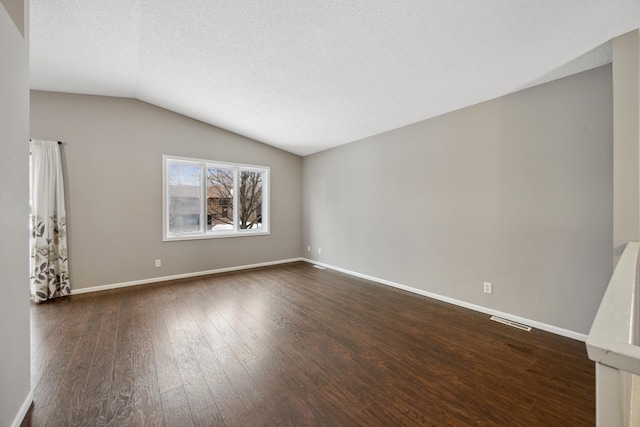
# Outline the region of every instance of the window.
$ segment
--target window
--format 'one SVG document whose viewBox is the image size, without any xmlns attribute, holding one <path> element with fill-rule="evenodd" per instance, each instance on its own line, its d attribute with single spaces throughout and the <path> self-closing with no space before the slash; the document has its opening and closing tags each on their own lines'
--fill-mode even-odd
<svg viewBox="0 0 640 427">
<path fill-rule="evenodd" d="M 269 167 L 244 165 L 168 156 L 163 156 L 163 240 L 179 240 L 269 234 L 268 209 Z"/>
</svg>

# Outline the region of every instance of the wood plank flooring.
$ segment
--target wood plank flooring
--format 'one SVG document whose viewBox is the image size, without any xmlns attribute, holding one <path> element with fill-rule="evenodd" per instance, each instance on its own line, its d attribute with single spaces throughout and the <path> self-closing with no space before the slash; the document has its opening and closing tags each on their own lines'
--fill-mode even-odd
<svg viewBox="0 0 640 427">
<path fill-rule="evenodd" d="M 281 266 L 67 297 L 32 307 L 32 385 L 36 399 L 22 426 L 486 426 L 595 426 L 595 388 L 594 365 L 587 358 L 584 343 L 536 330 L 526 332 L 493 322 L 482 314 L 328 270 L 319 270 L 304 262 Z"/>
</svg>

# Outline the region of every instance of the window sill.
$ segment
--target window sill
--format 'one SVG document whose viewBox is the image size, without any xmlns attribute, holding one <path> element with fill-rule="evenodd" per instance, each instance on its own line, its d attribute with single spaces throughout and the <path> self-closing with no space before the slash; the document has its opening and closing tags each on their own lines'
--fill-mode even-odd
<svg viewBox="0 0 640 427">
<path fill-rule="evenodd" d="M 225 233 L 221 232 L 213 234 L 185 234 L 179 235 L 163 236 L 163 242 L 175 241 L 196 240 L 208 239 L 231 238 L 240 237 L 261 236 L 270 235 L 269 231 L 250 231 L 246 232 L 233 232 Z"/>
</svg>

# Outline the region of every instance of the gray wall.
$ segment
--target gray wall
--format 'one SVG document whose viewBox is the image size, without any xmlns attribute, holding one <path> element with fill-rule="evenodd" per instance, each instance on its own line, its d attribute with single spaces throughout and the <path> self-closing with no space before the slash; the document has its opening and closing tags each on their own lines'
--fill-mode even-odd
<svg viewBox="0 0 640 427">
<path fill-rule="evenodd" d="M 0 282 L 0 341 L 2 345 L 0 352 L 0 426 L 9 426 L 16 418 L 30 391 L 29 295 L 28 256 L 28 181 L 29 97 L 28 44 L 10 18 L 4 7 L 0 4 L 0 87 L 0 267 L 3 276 Z"/>
<path fill-rule="evenodd" d="M 613 65 L 613 108 L 614 122 L 613 126 L 614 140 L 613 208 L 614 218 L 613 244 L 614 250 L 614 265 L 616 264 L 628 241 L 640 241 L 640 171 L 639 167 L 640 151 L 640 31 L 635 30 L 613 39 L 612 47 Z"/>
<path fill-rule="evenodd" d="M 23 0 L 0 0 L 13 22 L 16 27 L 20 33 L 24 36 L 24 31 L 26 22 L 24 18 L 25 6 Z"/>
<path fill-rule="evenodd" d="M 302 159 L 297 156 L 136 100 L 45 92 L 31 92 L 31 137 L 35 139 L 63 140 L 68 179 L 70 264 L 72 289 L 76 289 L 231 267 L 282 260 L 299 257 L 302 227 L 301 206 Z M 162 242 L 162 158 L 163 154 L 267 166 L 271 167 L 271 235 L 265 236 Z M 162 268 L 154 268 L 154 259 L 162 259 Z"/>
<path fill-rule="evenodd" d="M 587 334 L 612 270 L 612 101 L 611 66 L 605 66 L 304 158 L 303 211 L 303 245 L 305 256 L 328 264 L 583 334 Z M 482 294 L 482 281 L 493 282 L 494 295 Z"/>
</svg>

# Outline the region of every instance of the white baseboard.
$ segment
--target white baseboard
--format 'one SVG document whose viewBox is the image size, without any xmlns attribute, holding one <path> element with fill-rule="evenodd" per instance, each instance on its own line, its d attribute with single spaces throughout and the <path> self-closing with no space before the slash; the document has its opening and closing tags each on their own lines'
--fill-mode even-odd
<svg viewBox="0 0 640 427">
<path fill-rule="evenodd" d="M 157 277 L 133 281 L 76 289 L 71 289 L 71 295 L 95 292 L 120 288 L 167 281 L 222 273 L 270 266 L 295 262 L 305 260 L 302 258 L 294 258 L 289 259 L 260 263 L 223 268 L 211 270 L 167 276 Z"/>
<path fill-rule="evenodd" d="M 342 268 L 319 262 L 311 259 L 303 258 L 303 261 L 337 271 L 343 273 L 414 293 L 448 303 L 490 315 L 500 317 L 530 326 L 535 328 L 580 341 L 586 342 L 587 335 L 529 319 L 496 310 L 448 297 L 404 285 L 390 281 L 352 271 Z"/>
<path fill-rule="evenodd" d="M 23 404 L 20 409 L 10 427 L 20 427 L 34 399 L 33 390 L 30 390 Z"/>
<path fill-rule="evenodd" d="M 180 279 L 256 268 L 302 261 L 375 282 L 459 306 L 490 315 L 500 317 L 531 326 L 538 329 L 584 342 L 587 340 L 587 335 L 507 313 L 459 300 L 375 277 L 305 258 L 300 257 L 282 260 L 203 271 L 151 278 L 141 280 L 118 283 L 71 290 L 71 295 L 87 293 L 160 282 Z"/>
</svg>

